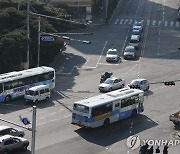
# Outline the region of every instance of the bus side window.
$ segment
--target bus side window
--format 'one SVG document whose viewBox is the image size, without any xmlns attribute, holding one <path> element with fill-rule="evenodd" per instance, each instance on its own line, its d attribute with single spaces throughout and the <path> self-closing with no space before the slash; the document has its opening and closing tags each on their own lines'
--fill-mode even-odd
<svg viewBox="0 0 180 154">
<path fill-rule="evenodd" d="M 5 83 L 4 84 L 4 90 L 8 90 L 13 88 L 12 87 L 11 82 L 7 82 Z"/>
<path fill-rule="evenodd" d="M 121 108 L 123 108 L 129 106 L 129 100 L 128 99 L 124 99 L 122 100 L 121 101 Z"/>
<path fill-rule="evenodd" d="M 3 87 L 1 82 L 0 84 L 0 93 L 4 92 L 3 91 Z"/>
<path fill-rule="evenodd" d="M 34 93 L 34 97 L 35 96 L 39 95 L 38 91 L 35 91 Z"/>
<path fill-rule="evenodd" d="M 116 103 L 115 105 L 115 109 L 119 109 L 120 105 L 120 103 Z"/>
</svg>

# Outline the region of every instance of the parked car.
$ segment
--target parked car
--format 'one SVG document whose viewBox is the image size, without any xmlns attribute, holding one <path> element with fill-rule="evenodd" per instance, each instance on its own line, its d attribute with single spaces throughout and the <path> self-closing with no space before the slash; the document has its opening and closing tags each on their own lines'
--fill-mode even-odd
<svg viewBox="0 0 180 154">
<path fill-rule="evenodd" d="M 149 84 L 148 80 L 140 78 L 136 79 L 135 79 L 130 82 L 131 83 L 127 85 L 131 88 L 139 89 L 144 91 L 148 91 L 149 89 Z"/>
<path fill-rule="evenodd" d="M 22 150 L 27 150 L 28 144 L 29 146 L 29 141 L 27 139 L 19 137 L 17 137 L 10 135 L 3 135 L 5 136 L 1 136 L 0 139 L 0 153 L 3 154 L 7 154 L 15 152 L 13 151 Z"/>
<path fill-rule="evenodd" d="M 133 46 L 137 49 L 139 45 L 139 37 L 134 35 L 135 36 L 131 36 L 129 44 L 131 46 Z"/>
<path fill-rule="evenodd" d="M 137 37 L 140 42 L 141 32 L 140 30 L 133 29 L 131 33 L 131 37 L 135 37 L 133 36 Z"/>
<path fill-rule="evenodd" d="M 118 49 L 115 49 L 111 48 L 110 50 L 109 48 L 106 54 L 106 61 L 108 62 L 113 61 L 118 62 L 120 58 L 119 54 L 117 50 Z"/>
<path fill-rule="evenodd" d="M 134 46 L 126 46 L 126 48 L 124 50 L 123 55 L 124 59 L 135 59 L 136 55 L 136 50 Z"/>
<path fill-rule="evenodd" d="M 140 30 L 142 33 L 143 29 L 143 22 L 141 21 L 137 22 L 136 21 L 133 25 L 133 28 L 132 29 L 136 30 Z"/>
<path fill-rule="evenodd" d="M 14 136 L 24 137 L 25 134 L 24 131 L 18 128 L 14 128 L 7 126 L 0 126 L 0 136 L 7 135 L 8 134 Z"/>
<path fill-rule="evenodd" d="M 112 78 L 107 78 L 109 79 L 105 80 L 105 82 L 100 84 L 99 86 L 99 90 L 102 92 L 106 92 L 121 88 L 123 88 L 125 84 L 125 83 L 124 79 L 119 78 L 115 77 L 110 77 Z"/>
</svg>

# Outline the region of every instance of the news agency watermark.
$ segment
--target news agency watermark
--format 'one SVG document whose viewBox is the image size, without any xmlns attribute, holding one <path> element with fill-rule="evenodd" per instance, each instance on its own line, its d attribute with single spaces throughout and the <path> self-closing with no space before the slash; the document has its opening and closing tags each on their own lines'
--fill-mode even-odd
<svg viewBox="0 0 180 154">
<path fill-rule="evenodd" d="M 161 139 L 148 139 L 148 140 L 146 139 L 142 140 L 144 139 L 140 139 L 139 135 L 132 135 L 134 136 L 129 136 L 127 139 L 126 143 L 129 150 L 132 151 L 140 147 L 140 145 L 143 145 L 148 144 L 150 146 L 166 146 L 164 145 L 171 146 L 175 146 L 180 145 L 180 139 L 176 139 L 172 140 L 174 139 L 169 140 Z"/>
</svg>

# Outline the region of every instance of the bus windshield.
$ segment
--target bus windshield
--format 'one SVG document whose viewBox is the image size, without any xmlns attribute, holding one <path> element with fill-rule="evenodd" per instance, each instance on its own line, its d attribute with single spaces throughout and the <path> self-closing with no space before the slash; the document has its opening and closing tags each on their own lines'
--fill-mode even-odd
<svg viewBox="0 0 180 154">
<path fill-rule="evenodd" d="M 80 112 L 87 113 L 88 115 L 89 111 L 89 108 L 86 106 L 78 104 L 74 104 L 73 109 Z"/>
</svg>

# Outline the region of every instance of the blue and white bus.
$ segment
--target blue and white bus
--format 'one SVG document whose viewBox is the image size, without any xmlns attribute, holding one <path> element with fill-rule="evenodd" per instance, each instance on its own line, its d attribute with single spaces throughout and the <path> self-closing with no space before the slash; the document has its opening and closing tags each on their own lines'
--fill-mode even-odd
<svg viewBox="0 0 180 154">
<path fill-rule="evenodd" d="M 96 96 L 78 101 L 74 103 L 73 107 L 72 120 L 72 124 L 80 126 L 80 127 L 93 128 L 101 126 L 106 126 L 110 124 L 111 123 L 133 116 L 140 113 L 144 111 L 144 108 L 143 104 L 144 100 L 144 93 L 142 90 L 136 89 L 122 88 L 124 89 L 121 89 L 110 92 Z"/>
<path fill-rule="evenodd" d="M 7 102 L 16 98 L 21 97 L 25 94 L 25 90 L 38 85 L 48 85 L 50 89 L 54 88 L 55 86 L 55 71 L 54 69 L 50 67 L 42 66 L 43 67 L 38 67 L 21 71 L 16 71 L 8 73 L 2 74 L 0 74 L 0 102 Z"/>
</svg>

